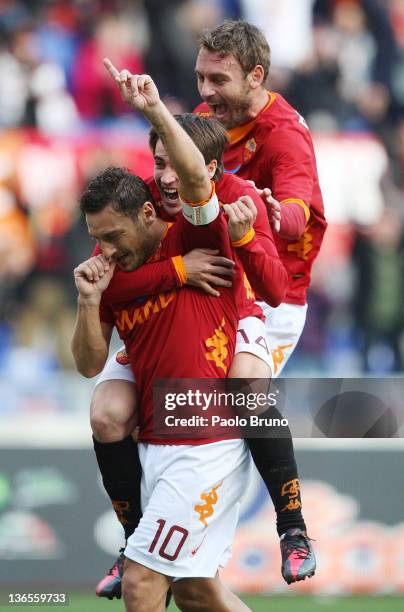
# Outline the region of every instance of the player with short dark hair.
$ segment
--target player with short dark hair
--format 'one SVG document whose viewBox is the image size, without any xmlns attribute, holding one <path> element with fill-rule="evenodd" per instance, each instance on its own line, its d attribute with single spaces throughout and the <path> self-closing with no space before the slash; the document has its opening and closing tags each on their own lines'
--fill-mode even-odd
<svg viewBox="0 0 404 612">
<path fill-rule="evenodd" d="M 135 425 L 134 407 L 136 400 L 133 374 L 123 350 L 119 350 L 110 360 L 97 381 L 91 411 L 91 422 L 94 434 L 94 445 L 105 488 L 112 501 L 118 518 L 124 527 L 126 539 L 130 537 L 140 520 L 139 498 L 135 484 L 141 474 L 129 466 L 137 465 L 136 447 L 130 435 Z M 200 148 L 211 178 L 217 177 L 216 191 L 220 201 L 226 203 L 234 201 L 242 194 L 249 195 L 257 206 L 257 219 L 254 227 L 256 237 L 242 249 L 237 249 L 237 254 L 249 270 L 249 277 L 258 292 L 262 292 L 263 298 L 275 305 L 282 299 L 286 281 L 286 275 L 275 249 L 264 205 L 261 199 L 250 185 L 237 177 L 229 175 L 221 176 L 216 167 L 216 156 L 221 156 L 226 136 L 220 123 L 187 114 L 175 118 Z M 183 258 L 176 256 L 163 262 L 148 264 L 130 274 L 120 283 L 120 274 L 116 275 L 105 292 L 110 297 L 115 292 L 136 298 L 145 295 L 154 295 L 184 285 L 183 268 L 188 272 L 188 262 L 183 267 L 178 260 L 195 256 L 197 263 L 207 252 L 195 250 Z M 272 362 L 263 338 L 265 331 L 260 320 L 240 311 L 241 320 L 237 335 L 236 358 L 230 370 L 230 376 L 234 372 L 233 367 L 240 368 L 232 376 L 239 377 L 254 377 L 269 378 Z M 148 182 L 165 219 L 173 220 L 182 207 L 178 192 L 179 184 L 178 177 L 159 141 L 153 138 L 151 142 L 155 161 L 155 181 Z M 97 595 L 108 597 L 119 596 L 122 555 L 108 574 L 97 586 Z M 213 268 L 217 274 L 227 270 L 217 265 Z M 221 264 L 227 264 L 231 261 L 220 257 Z"/>
<path fill-rule="evenodd" d="M 233 354 L 238 316 L 234 288 L 223 288 L 220 298 L 210 297 L 188 288 L 162 294 L 140 304 L 104 297 L 113 275 L 134 270 L 143 263 L 151 251 L 155 257 L 163 259 L 188 249 L 190 244 L 213 246 L 218 244 L 229 258 L 232 254 L 229 235 L 233 243 L 250 243 L 252 237 L 251 228 L 256 212 L 253 202 L 247 199 L 224 207 L 229 216 L 228 224 L 221 211 L 202 156 L 161 102 L 153 82 L 148 75 L 121 77 L 122 87 L 129 87 L 136 100 L 136 105 L 158 130 L 161 140 L 178 172 L 185 213 L 175 224 L 169 224 L 157 216 L 153 200 L 145 190 L 146 199 L 142 205 L 140 193 L 144 188 L 138 178 L 118 169 L 107 169 L 90 183 L 81 201 L 90 233 L 99 243 L 103 254 L 91 258 L 76 268 L 75 279 L 79 294 L 77 319 L 72 347 L 78 369 L 83 375 L 90 376 L 101 370 L 107 358 L 112 322 L 116 325 L 128 351 L 140 394 L 140 454 L 144 471 L 143 492 L 144 513 L 138 528 L 127 542 L 123 590 L 127 612 L 162 611 L 170 578 L 174 578 L 171 587 L 182 610 L 198 605 L 201 610 L 219 609 L 248 610 L 244 604 L 221 585 L 217 577 L 217 568 L 229 546 L 234 529 L 239 499 L 245 487 L 249 471 L 249 463 L 244 440 L 222 440 L 216 435 L 208 439 L 172 439 L 161 444 L 154 434 L 152 424 L 152 389 L 155 378 L 225 376 Z M 199 508 L 201 491 L 211 491 L 209 519 L 194 511 Z M 195 601 L 195 594 L 202 586 L 210 595 L 209 601 L 203 601 L 203 594 Z M 132 193 L 137 213 L 128 212 L 127 203 Z M 244 287 L 245 301 L 255 306 Z M 242 279 L 236 277 L 235 286 L 243 286 Z M 198 329 L 193 323 L 198 317 Z"/>
</svg>

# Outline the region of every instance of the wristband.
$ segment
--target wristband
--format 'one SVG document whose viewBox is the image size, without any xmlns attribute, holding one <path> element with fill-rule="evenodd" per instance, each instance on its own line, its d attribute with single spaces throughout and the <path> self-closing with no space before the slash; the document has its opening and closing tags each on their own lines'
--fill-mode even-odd
<svg viewBox="0 0 404 612">
<path fill-rule="evenodd" d="M 220 208 L 218 199 L 216 193 L 213 193 L 210 199 L 202 205 L 192 206 L 181 200 L 183 207 L 183 215 L 192 225 L 196 226 L 207 225 L 213 221 L 218 217 Z"/>
</svg>

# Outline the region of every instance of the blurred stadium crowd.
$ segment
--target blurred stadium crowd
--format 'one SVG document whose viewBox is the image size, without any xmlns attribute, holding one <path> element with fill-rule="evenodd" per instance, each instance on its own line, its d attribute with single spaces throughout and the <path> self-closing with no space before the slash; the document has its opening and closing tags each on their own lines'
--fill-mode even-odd
<svg viewBox="0 0 404 612">
<path fill-rule="evenodd" d="M 126 109 L 100 61 L 108 55 L 116 66 L 151 73 L 174 111 L 191 110 L 199 101 L 194 72 L 197 32 L 228 18 L 244 18 L 264 29 L 273 52 L 269 88 L 283 94 L 308 121 L 318 146 L 320 182 L 324 176 L 326 210 L 331 224 L 314 276 L 306 328 L 299 347 L 287 368 L 288 373 L 332 375 L 403 373 L 404 361 L 404 0 L 209 0 L 0 0 L 0 370 L 3 375 L 24 374 L 31 369 L 38 373 L 73 368 L 70 344 L 76 297 L 71 269 L 88 256 L 92 248 L 77 207 L 78 195 L 89 177 L 107 165 L 126 165 L 146 177 L 153 165 L 147 150 L 147 129 L 142 120 Z"/>
</svg>

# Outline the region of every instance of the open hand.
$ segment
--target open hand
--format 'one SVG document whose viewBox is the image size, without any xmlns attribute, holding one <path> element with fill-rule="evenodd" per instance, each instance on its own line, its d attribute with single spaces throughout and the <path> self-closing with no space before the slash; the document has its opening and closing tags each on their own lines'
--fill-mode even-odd
<svg viewBox="0 0 404 612">
<path fill-rule="evenodd" d="M 268 188 L 260 189 L 255 185 L 254 181 L 248 180 L 247 182 L 252 185 L 263 200 L 266 206 L 269 222 L 273 230 L 278 233 L 280 231 L 281 217 L 281 206 L 279 202 L 272 196 L 272 191 Z"/>
<path fill-rule="evenodd" d="M 234 262 L 226 257 L 220 256 L 218 250 L 199 248 L 201 249 L 195 249 L 183 256 L 183 260 L 186 271 L 187 279 L 186 284 L 200 288 L 210 295 L 217 297 L 221 294 L 211 285 L 222 287 L 231 287 L 233 278 L 235 274 L 234 266 Z"/>
</svg>

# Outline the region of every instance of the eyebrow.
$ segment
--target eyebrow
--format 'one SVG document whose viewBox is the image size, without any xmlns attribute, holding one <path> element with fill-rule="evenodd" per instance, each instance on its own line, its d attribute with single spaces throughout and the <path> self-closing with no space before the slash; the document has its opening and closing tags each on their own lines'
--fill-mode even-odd
<svg viewBox="0 0 404 612">
<path fill-rule="evenodd" d="M 211 78 L 227 78 L 228 75 L 224 72 L 220 72 L 218 73 L 210 73 L 209 76 Z M 196 69 L 195 68 L 195 72 L 197 76 L 204 76 L 204 74 L 199 71 Z"/>
<path fill-rule="evenodd" d="M 90 232 L 89 231 L 89 235 L 97 240 L 104 240 L 108 241 L 115 238 L 120 236 L 124 231 L 125 230 L 112 230 L 114 231 L 107 232 L 104 234 L 98 235 L 98 236 Z"/>
</svg>

